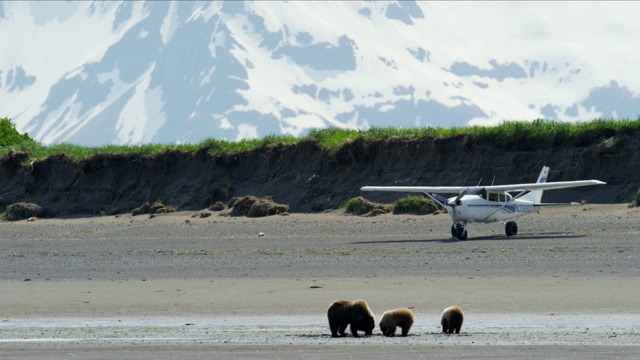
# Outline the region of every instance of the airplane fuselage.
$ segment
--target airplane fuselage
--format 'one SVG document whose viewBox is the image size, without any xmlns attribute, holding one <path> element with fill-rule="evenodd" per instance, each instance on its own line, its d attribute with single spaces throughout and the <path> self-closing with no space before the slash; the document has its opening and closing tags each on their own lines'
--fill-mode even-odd
<svg viewBox="0 0 640 360">
<path fill-rule="evenodd" d="M 477 195 L 466 195 L 459 199 L 458 205 L 454 207 L 445 205 L 450 216 L 455 222 L 464 224 L 476 222 L 488 223 L 498 221 L 502 222 L 538 211 L 539 207 L 535 206 L 533 202 L 519 199 L 508 199 L 508 201 L 491 201 Z M 453 203 L 457 197 L 452 197 L 448 199 L 448 203 Z"/>
</svg>

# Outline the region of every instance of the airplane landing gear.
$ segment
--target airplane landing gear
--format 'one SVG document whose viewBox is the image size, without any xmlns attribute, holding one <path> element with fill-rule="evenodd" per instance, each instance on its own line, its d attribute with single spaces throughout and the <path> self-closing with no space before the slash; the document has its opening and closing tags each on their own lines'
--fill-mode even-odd
<svg viewBox="0 0 640 360">
<path fill-rule="evenodd" d="M 510 221 L 506 223 L 505 228 L 506 235 L 509 236 L 517 235 L 518 229 L 517 225 L 515 221 Z"/>
<path fill-rule="evenodd" d="M 454 224 L 451 228 L 451 232 L 452 236 L 457 238 L 460 240 L 466 240 L 468 237 L 468 233 L 464 225 L 458 224 Z"/>
</svg>

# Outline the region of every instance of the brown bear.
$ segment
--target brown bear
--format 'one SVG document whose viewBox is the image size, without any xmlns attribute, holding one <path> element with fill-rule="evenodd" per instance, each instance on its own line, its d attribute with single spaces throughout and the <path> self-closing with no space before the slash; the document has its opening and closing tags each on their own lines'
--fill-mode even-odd
<svg viewBox="0 0 640 360">
<path fill-rule="evenodd" d="M 455 331 L 456 334 L 459 334 L 464 318 L 464 314 L 461 308 L 456 305 L 452 305 L 444 310 L 442 314 L 441 321 L 442 328 L 444 333 L 452 333 Z"/>
<path fill-rule="evenodd" d="M 358 336 L 358 331 L 364 331 L 366 335 L 372 335 L 372 332 L 375 327 L 375 318 L 368 305 L 364 300 L 349 301 L 345 300 L 336 300 L 328 307 L 328 317 L 330 329 L 333 337 L 341 336 L 345 336 L 346 325 L 350 325 L 351 332 L 354 337 Z"/>
<path fill-rule="evenodd" d="M 395 336 L 396 328 L 399 327 L 402 329 L 402 336 L 407 336 L 410 329 L 414 321 L 414 316 L 411 310 L 407 308 L 397 308 L 397 309 L 385 311 L 383 314 L 379 325 L 382 332 L 385 336 L 391 337 Z"/>
</svg>

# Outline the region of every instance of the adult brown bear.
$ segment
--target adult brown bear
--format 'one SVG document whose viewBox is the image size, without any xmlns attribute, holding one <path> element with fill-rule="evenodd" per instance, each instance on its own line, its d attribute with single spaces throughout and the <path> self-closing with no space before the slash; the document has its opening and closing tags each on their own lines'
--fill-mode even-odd
<svg viewBox="0 0 640 360">
<path fill-rule="evenodd" d="M 368 305 L 364 300 L 349 301 L 345 300 L 335 300 L 329 307 L 327 311 L 330 329 L 333 337 L 344 336 L 346 328 L 349 324 L 351 332 L 354 337 L 358 336 L 358 331 L 363 331 L 367 335 L 371 335 L 375 325 L 375 318 Z"/>
<path fill-rule="evenodd" d="M 381 330 L 384 335 L 390 337 L 395 336 L 396 328 L 399 327 L 402 329 L 402 336 L 407 336 L 410 329 L 414 321 L 414 316 L 411 310 L 407 308 L 397 308 L 399 309 L 389 310 L 384 312 L 379 325 Z"/>
<path fill-rule="evenodd" d="M 464 314 L 461 308 L 455 305 L 452 305 L 444 310 L 442 314 L 441 321 L 442 328 L 444 333 L 454 333 L 459 334 L 464 318 Z"/>
</svg>

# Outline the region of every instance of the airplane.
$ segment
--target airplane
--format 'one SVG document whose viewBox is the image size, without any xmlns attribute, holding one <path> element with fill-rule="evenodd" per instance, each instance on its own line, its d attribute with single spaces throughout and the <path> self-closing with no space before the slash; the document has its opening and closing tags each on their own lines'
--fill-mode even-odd
<svg viewBox="0 0 640 360">
<path fill-rule="evenodd" d="M 468 239 L 467 225 L 474 222 L 487 223 L 499 221 L 505 224 L 505 231 L 507 236 L 517 235 L 518 230 L 517 223 L 512 219 L 538 211 L 545 206 L 556 206 L 581 205 L 577 203 L 541 203 L 543 191 L 548 190 L 597 185 L 603 185 L 607 183 L 597 180 L 586 180 L 555 182 L 546 182 L 550 168 L 544 165 L 536 183 L 513 184 L 509 185 L 471 186 L 363 186 L 360 191 L 414 192 L 423 193 L 445 209 L 452 218 L 451 235 L 460 240 Z M 457 194 L 457 196 L 446 198 L 440 194 Z M 518 192 L 512 196 L 511 192 Z"/>
</svg>

